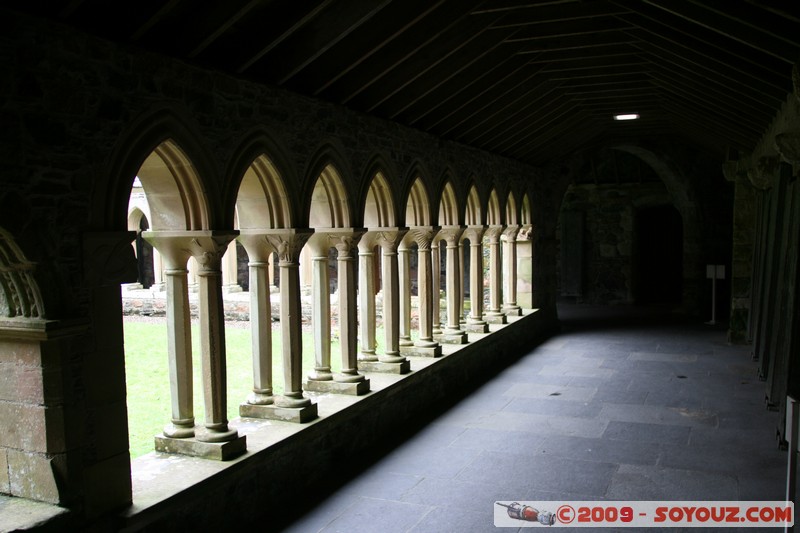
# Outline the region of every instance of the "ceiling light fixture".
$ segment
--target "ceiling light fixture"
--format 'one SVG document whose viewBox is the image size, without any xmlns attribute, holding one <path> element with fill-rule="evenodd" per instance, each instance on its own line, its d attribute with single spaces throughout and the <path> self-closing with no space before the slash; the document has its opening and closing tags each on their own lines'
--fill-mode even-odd
<svg viewBox="0 0 800 533">
<path fill-rule="evenodd" d="M 639 119 L 641 115 L 634 113 L 630 113 L 632 114 L 620 114 L 614 115 L 614 120 L 622 121 L 625 120 L 632 120 Z"/>
</svg>

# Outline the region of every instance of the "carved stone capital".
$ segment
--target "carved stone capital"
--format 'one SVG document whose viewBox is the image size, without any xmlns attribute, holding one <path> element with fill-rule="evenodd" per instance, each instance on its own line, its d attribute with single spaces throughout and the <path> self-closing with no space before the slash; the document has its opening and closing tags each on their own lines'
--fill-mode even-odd
<svg viewBox="0 0 800 533">
<path fill-rule="evenodd" d="M 485 237 L 490 244 L 498 243 L 503 232 L 506 227 L 499 225 L 490 225 L 486 230 L 484 234 Z"/>
<path fill-rule="evenodd" d="M 509 225 L 503 230 L 502 234 L 506 239 L 506 241 L 510 242 L 514 242 L 521 226 L 514 224 L 513 225 Z"/>
<path fill-rule="evenodd" d="M 782 159 L 793 166 L 800 165 L 800 131 L 783 132 L 775 136 L 775 146 Z"/>
<path fill-rule="evenodd" d="M 167 269 L 185 269 L 189 257 L 195 257 L 200 267 L 200 272 L 218 271 L 221 258 L 230 242 L 238 235 L 238 231 L 226 231 L 195 230 L 191 231 L 151 231 L 143 232 L 142 236 L 155 247 L 164 258 Z"/>
<path fill-rule="evenodd" d="M 759 189 L 766 190 L 773 186 L 778 174 L 780 159 L 776 156 L 765 156 L 758 159 L 754 168 L 748 170 L 748 177 L 753 186 Z"/>
<path fill-rule="evenodd" d="M 463 235 L 463 239 L 469 239 L 471 244 L 475 245 L 481 243 L 483 238 L 484 233 L 487 227 L 482 225 L 470 225 L 464 230 Z"/>
<path fill-rule="evenodd" d="M 391 253 L 396 252 L 399 244 L 408 232 L 408 228 L 401 228 L 387 229 L 378 231 L 374 241 L 379 245 L 380 245 L 383 251 Z"/>
<path fill-rule="evenodd" d="M 460 238 L 464 230 L 461 226 L 443 226 L 437 235 L 437 239 L 438 238 L 445 241 L 448 247 L 457 246 L 460 240 Z"/>
<path fill-rule="evenodd" d="M 417 245 L 419 251 L 429 251 L 431 247 L 434 238 L 441 229 L 437 227 L 425 226 L 410 228 L 409 234 Z"/>
<path fill-rule="evenodd" d="M 293 229 L 286 229 L 282 230 L 271 230 L 266 236 L 269 243 L 278 255 L 280 266 L 290 266 L 298 264 L 300 252 L 314 232 L 312 229 L 305 229 L 301 230 Z"/>
<path fill-rule="evenodd" d="M 268 236 L 269 230 L 240 230 L 240 234 L 237 238 L 245 249 L 250 263 L 267 263 L 275 250 L 269 241 Z"/>
<path fill-rule="evenodd" d="M 534 229 L 532 225 L 525 224 L 521 227 L 517 235 L 517 241 L 531 241 L 533 238 Z"/>
</svg>

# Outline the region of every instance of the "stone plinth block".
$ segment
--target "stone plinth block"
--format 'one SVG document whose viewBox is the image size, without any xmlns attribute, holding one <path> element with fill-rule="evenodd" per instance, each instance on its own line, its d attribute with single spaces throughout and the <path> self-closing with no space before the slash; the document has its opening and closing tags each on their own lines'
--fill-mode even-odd
<svg viewBox="0 0 800 533">
<path fill-rule="evenodd" d="M 359 370 L 366 372 L 401 374 L 406 374 L 410 372 L 410 362 L 406 360 L 398 363 L 392 363 L 376 361 L 359 361 L 358 366 Z M 400 353 L 403 353 L 402 348 Z"/>
<path fill-rule="evenodd" d="M 499 314 L 497 315 L 485 315 L 483 318 L 486 323 L 491 324 L 507 324 L 507 319 L 505 314 Z"/>
<path fill-rule="evenodd" d="M 484 322 L 482 323 L 471 323 L 467 322 L 465 326 L 465 330 L 470 333 L 488 333 L 489 329 L 488 324 Z"/>
<path fill-rule="evenodd" d="M 468 340 L 466 332 L 461 332 L 457 333 L 443 333 L 439 335 L 433 335 L 434 340 L 440 343 L 445 344 L 467 344 Z"/>
<path fill-rule="evenodd" d="M 503 313 L 507 316 L 520 316 L 522 315 L 522 311 L 520 307 L 514 307 L 512 308 L 505 308 L 503 309 Z"/>
<path fill-rule="evenodd" d="M 279 420 L 297 423 L 304 423 L 317 418 L 318 414 L 317 404 L 313 403 L 303 407 L 296 408 L 271 405 L 253 405 L 245 403 L 240 405 L 240 417 Z"/>
<path fill-rule="evenodd" d="M 182 455 L 188 455 L 192 457 L 201 457 L 204 459 L 213 459 L 219 461 L 227 461 L 244 453 L 247 449 L 247 440 L 245 436 L 241 435 L 232 440 L 224 442 L 203 442 L 196 439 L 175 439 L 161 435 L 156 435 L 156 451 L 166 453 L 176 453 Z"/>
<path fill-rule="evenodd" d="M 369 379 L 365 379 L 358 382 L 319 381 L 308 380 L 304 385 L 304 389 L 308 391 L 350 395 L 362 395 L 370 392 L 370 384 Z"/>
<path fill-rule="evenodd" d="M 409 347 L 405 350 L 401 349 L 401 353 L 408 356 L 427 357 L 438 357 L 442 356 L 442 347 L 439 345 L 430 347 L 414 346 Z"/>
</svg>

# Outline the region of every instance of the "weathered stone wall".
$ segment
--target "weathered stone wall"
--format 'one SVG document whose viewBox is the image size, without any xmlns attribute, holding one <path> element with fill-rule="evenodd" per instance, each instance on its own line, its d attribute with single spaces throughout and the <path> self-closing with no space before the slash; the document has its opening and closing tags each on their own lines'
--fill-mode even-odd
<svg viewBox="0 0 800 533">
<path fill-rule="evenodd" d="M 638 206 L 670 205 L 670 198 L 663 183 L 653 183 L 609 185 L 572 185 L 568 188 L 562 207 L 562 212 L 579 212 L 584 213 L 583 292 L 579 298 L 580 302 L 610 304 L 632 303 L 634 299 L 633 282 L 634 215 Z M 561 234 L 557 233 L 560 247 Z M 559 261 L 564 261 L 563 255 Z"/>
</svg>

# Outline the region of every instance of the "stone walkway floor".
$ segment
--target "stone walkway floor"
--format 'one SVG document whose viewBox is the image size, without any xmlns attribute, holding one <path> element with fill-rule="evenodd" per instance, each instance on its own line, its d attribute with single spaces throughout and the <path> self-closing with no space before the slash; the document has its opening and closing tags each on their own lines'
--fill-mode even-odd
<svg viewBox="0 0 800 533">
<path fill-rule="evenodd" d="M 563 330 L 442 414 L 400 446 L 386 454 L 324 500 L 306 508 L 304 516 L 284 530 L 291 533 L 492 532 L 495 500 L 783 500 L 786 453 L 778 450 L 775 438 L 778 414 L 764 409 L 764 384 L 756 378 L 757 363 L 751 361 L 749 347 L 727 346 L 723 330 L 642 309 L 560 306 Z"/>
</svg>

